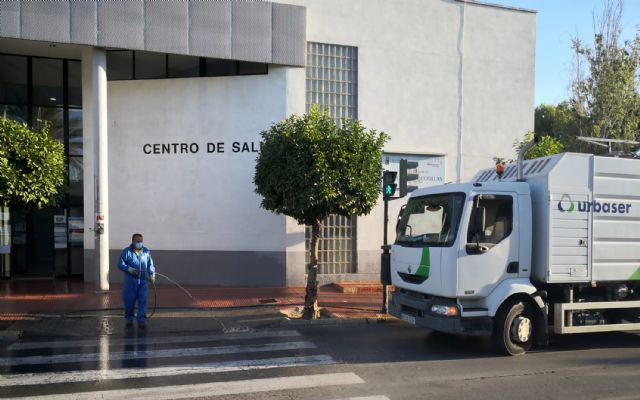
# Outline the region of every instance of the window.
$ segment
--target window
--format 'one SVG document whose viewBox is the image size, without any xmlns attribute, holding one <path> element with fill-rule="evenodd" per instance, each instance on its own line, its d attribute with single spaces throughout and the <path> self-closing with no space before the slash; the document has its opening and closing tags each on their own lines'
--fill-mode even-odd
<svg viewBox="0 0 640 400">
<path fill-rule="evenodd" d="M 306 90 L 306 110 L 309 111 L 312 106 L 317 105 L 328 112 L 339 126 L 344 118 L 352 120 L 357 118 L 357 47 L 307 42 Z M 319 265 L 318 273 L 323 274 L 352 273 L 356 272 L 356 217 L 349 218 L 337 215 L 331 215 L 323 221 L 318 259 Z M 305 238 L 307 253 L 310 247 L 311 228 L 307 226 Z"/>
<path fill-rule="evenodd" d="M 45 123 L 49 125 L 49 135 L 64 144 L 68 170 L 68 185 L 60 198 L 60 207 L 41 210 L 26 210 L 18 208 L 11 208 L 11 216 L 13 220 L 12 255 L 12 265 L 10 274 L 33 272 L 27 269 L 29 262 L 28 249 L 48 234 L 55 239 L 47 249 L 54 252 L 55 275 L 83 274 L 83 238 L 76 235 L 77 248 L 70 259 L 67 248 L 70 241 L 65 232 L 67 224 L 65 216 L 75 207 L 80 210 L 80 219 L 83 201 L 82 112 L 82 93 L 81 62 L 77 60 L 60 59 L 0 54 L 0 116 L 27 123 L 37 130 L 41 130 Z M 34 218 L 44 217 L 36 223 Z"/>
<path fill-rule="evenodd" d="M 167 78 L 167 63 L 166 54 L 141 51 L 136 51 L 134 55 L 134 71 L 135 79 L 150 79 Z"/>
<path fill-rule="evenodd" d="M 488 195 L 482 194 L 475 197 L 467 234 L 467 251 L 471 253 L 476 253 L 476 249 L 484 252 L 490 249 L 505 239 L 511 234 L 513 227 L 513 197 L 506 195 Z M 479 220 L 478 214 L 484 212 L 485 216 L 484 230 L 474 221 Z"/>
<path fill-rule="evenodd" d="M 48 132 L 50 137 L 57 140 L 62 143 L 64 143 L 65 136 L 64 129 L 64 108 L 42 107 L 37 106 L 32 108 L 33 121 L 32 125 L 37 131 L 41 131 L 45 125 L 48 125 Z"/>
<path fill-rule="evenodd" d="M 107 75 L 109 80 L 129 80 L 133 79 L 133 51 L 107 51 Z"/>
<path fill-rule="evenodd" d="M 107 77 L 108 81 L 119 80 L 152 79 L 206 77 L 268 74 L 268 64 L 233 60 L 229 60 L 182 55 L 169 54 L 141 51 L 108 50 L 107 55 Z M 70 105 L 73 105 L 70 98 Z"/>
<path fill-rule="evenodd" d="M 4 55 L 0 55 L 0 103 L 9 104 L 27 104 L 27 57 Z"/>
<path fill-rule="evenodd" d="M 250 62 L 242 62 L 242 61 L 238 63 L 238 73 L 241 75 L 250 75 L 263 74 L 267 74 L 268 72 L 267 64 Z"/>
<path fill-rule="evenodd" d="M 195 77 L 200 76 L 200 58 L 191 56 L 177 55 L 170 54 L 168 57 L 168 78 L 176 78 Z"/>
<path fill-rule="evenodd" d="M 465 197 L 464 193 L 446 193 L 410 198 L 402 213 L 397 230 L 396 244 L 408 247 L 451 247 L 455 241 L 461 217 Z"/>
<path fill-rule="evenodd" d="M 335 120 L 337 124 L 341 125 L 343 119 L 352 120 L 357 119 L 357 61 L 358 51 L 357 47 L 309 42 L 307 46 L 307 64 L 306 71 L 307 79 L 306 102 L 308 111 L 312 105 L 317 105 L 326 110 Z"/>
<path fill-rule="evenodd" d="M 57 59 L 34 58 L 32 61 L 32 100 L 33 104 L 45 106 L 55 106 L 62 107 L 63 103 L 63 60 Z"/>
<path fill-rule="evenodd" d="M 355 228 L 355 218 L 349 218 L 338 215 L 331 215 L 322 222 L 318 252 L 318 274 L 327 274 L 350 273 L 355 272 L 355 253 L 353 235 Z M 307 266 L 310 261 L 309 251 L 310 249 L 311 227 L 307 226 L 305 232 L 305 257 Z"/>
<path fill-rule="evenodd" d="M 238 75 L 238 62 L 231 60 L 227 60 L 207 58 L 206 61 L 206 69 L 205 76 L 221 76 Z"/>
<path fill-rule="evenodd" d="M 27 106 L 9 105 L 0 105 L 0 116 L 20 122 L 25 123 L 27 122 Z"/>
<path fill-rule="evenodd" d="M 68 103 L 69 107 L 82 108 L 82 90 L 81 67 L 81 61 L 74 61 L 68 60 Z"/>
</svg>

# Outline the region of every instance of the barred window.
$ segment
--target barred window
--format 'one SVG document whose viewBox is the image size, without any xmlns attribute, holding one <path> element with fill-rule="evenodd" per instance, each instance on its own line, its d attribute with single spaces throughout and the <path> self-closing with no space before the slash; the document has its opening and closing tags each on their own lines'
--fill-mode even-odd
<svg viewBox="0 0 640 400">
<path fill-rule="evenodd" d="M 309 42 L 307 46 L 306 91 L 306 108 L 308 112 L 312 105 L 318 105 L 322 109 L 327 110 L 330 116 L 334 118 L 337 124 L 341 124 L 343 119 L 353 120 L 357 118 L 357 47 L 335 45 Z"/>
<path fill-rule="evenodd" d="M 306 107 L 307 113 L 313 105 L 319 106 L 321 110 L 326 110 L 339 126 L 346 120 L 352 120 L 357 119 L 357 47 L 307 42 L 306 90 Z M 323 274 L 356 273 L 356 217 L 349 218 L 337 215 L 331 215 L 322 222 L 321 237 L 318 254 L 318 273 Z M 311 227 L 307 225 L 305 232 L 306 264 L 310 262 L 309 258 Z"/>
</svg>

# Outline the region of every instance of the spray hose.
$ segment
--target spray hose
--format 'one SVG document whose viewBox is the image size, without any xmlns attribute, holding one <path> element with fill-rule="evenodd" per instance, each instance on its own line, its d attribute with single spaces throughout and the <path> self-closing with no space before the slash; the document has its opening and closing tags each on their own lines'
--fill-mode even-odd
<svg viewBox="0 0 640 400">
<path fill-rule="evenodd" d="M 179 284 L 170 278 L 165 275 L 155 272 L 155 274 L 164 278 L 178 287 L 185 293 L 194 301 L 199 301 L 191 293 Z M 157 289 L 154 281 L 150 280 L 153 286 L 154 296 L 154 304 L 153 309 L 147 319 L 149 319 L 155 314 L 157 306 Z M 222 326 L 222 330 L 224 333 L 231 332 L 220 319 L 213 316 L 211 317 Z M 203 307 L 212 312 L 214 311 L 214 307 Z"/>
</svg>

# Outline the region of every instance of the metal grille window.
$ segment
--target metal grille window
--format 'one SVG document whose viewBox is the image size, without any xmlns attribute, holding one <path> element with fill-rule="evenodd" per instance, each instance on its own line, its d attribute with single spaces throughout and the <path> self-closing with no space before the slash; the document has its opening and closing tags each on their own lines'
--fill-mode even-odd
<svg viewBox="0 0 640 400">
<path fill-rule="evenodd" d="M 318 253 L 319 263 L 318 273 L 323 274 L 333 274 L 354 273 L 355 272 L 355 223 L 356 219 L 337 215 L 331 215 L 323 221 L 322 226 Z M 305 236 L 305 262 L 307 266 L 310 260 L 309 251 L 310 247 L 311 227 L 306 225 Z"/>
<path fill-rule="evenodd" d="M 309 111 L 312 105 L 318 105 L 322 109 L 328 110 L 329 114 L 335 119 L 337 124 L 341 124 L 343 118 L 352 120 L 357 118 L 357 47 L 335 45 L 310 42 L 307 45 L 306 90 L 306 110 Z"/>
<path fill-rule="evenodd" d="M 356 47 L 307 42 L 306 90 L 306 107 L 307 113 L 313 105 L 317 105 L 322 109 L 328 111 L 330 116 L 341 126 L 343 119 L 352 120 L 357 118 L 357 55 L 358 49 Z M 318 255 L 318 273 L 323 274 L 356 273 L 356 218 L 348 218 L 337 215 L 331 215 L 322 222 L 322 227 Z M 307 226 L 305 232 L 306 263 L 308 266 L 311 232 L 311 227 Z"/>
</svg>

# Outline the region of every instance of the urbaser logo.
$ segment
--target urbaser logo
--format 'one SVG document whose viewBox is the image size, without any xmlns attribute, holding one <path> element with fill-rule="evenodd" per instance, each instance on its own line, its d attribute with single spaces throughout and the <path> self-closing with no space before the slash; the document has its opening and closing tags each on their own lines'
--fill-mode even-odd
<svg viewBox="0 0 640 400">
<path fill-rule="evenodd" d="M 569 194 L 564 194 L 561 198 L 557 205 L 559 211 L 564 212 L 572 212 L 576 211 L 581 212 L 606 213 L 617 214 L 630 214 L 631 204 L 627 203 L 605 202 L 600 202 L 595 200 L 591 201 L 579 201 L 573 202 Z"/>
</svg>

